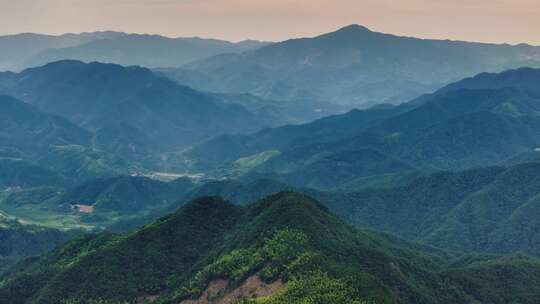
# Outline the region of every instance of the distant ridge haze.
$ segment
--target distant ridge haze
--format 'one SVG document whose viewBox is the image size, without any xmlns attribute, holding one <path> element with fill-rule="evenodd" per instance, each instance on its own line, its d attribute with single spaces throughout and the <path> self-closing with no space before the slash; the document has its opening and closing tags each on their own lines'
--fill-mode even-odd
<svg viewBox="0 0 540 304">
<path fill-rule="evenodd" d="M 537 0 L 458 1 L 406 0 L 397 2 L 388 0 L 283 0 L 267 1 L 233 0 L 181 1 L 168 0 L 90 1 L 77 0 L 18 1 L 0 0 L 2 11 L 0 15 L 0 34 L 27 32 L 62 33 L 67 31 L 84 32 L 112 29 L 125 32 L 154 33 L 170 36 L 190 36 L 213 37 L 233 41 L 241 41 L 247 38 L 263 40 L 279 41 L 295 37 L 307 37 L 331 31 L 345 24 L 361 23 L 377 31 L 416 37 L 517 44 L 524 42 L 535 45 L 540 45 L 540 38 L 536 34 L 540 28 L 540 7 Z"/>
<path fill-rule="evenodd" d="M 183 38 L 171 38 L 159 35 L 139 34 L 133 34 L 111 31 L 102 31 L 76 34 L 70 33 L 59 35 L 47 35 L 28 33 L 4 36 L 0 36 L 0 71 L 5 70 L 17 71 L 30 67 L 40 66 L 50 62 L 67 59 L 83 60 L 87 62 L 96 61 L 126 65 L 139 65 L 153 68 L 175 66 L 223 53 L 239 53 L 254 48 L 267 45 L 267 43 L 252 40 L 235 43 L 216 39 L 206 39 L 197 37 Z"/>
</svg>

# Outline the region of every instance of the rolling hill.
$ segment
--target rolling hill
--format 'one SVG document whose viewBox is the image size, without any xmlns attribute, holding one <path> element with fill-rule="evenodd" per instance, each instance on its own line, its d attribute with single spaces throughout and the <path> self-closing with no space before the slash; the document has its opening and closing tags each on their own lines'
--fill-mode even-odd
<svg viewBox="0 0 540 304">
<path fill-rule="evenodd" d="M 463 256 L 419 246 L 387 236 L 356 230 L 338 219 L 319 203 L 308 197 L 290 192 L 284 192 L 268 197 L 249 207 L 239 208 L 219 198 L 202 198 L 192 201 L 177 212 L 134 232 L 119 236 L 104 234 L 82 238 L 71 242 L 40 258 L 15 266 L 2 277 L 0 287 L 0 299 L 14 304 L 30 302 L 39 303 L 90 303 L 94 300 L 103 300 L 112 303 L 127 301 L 160 301 L 164 303 L 194 303 L 193 299 L 206 303 L 211 299 L 215 300 L 227 298 L 230 303 L 301 303 L 309 299 L 318 303 L 429 303 L 454 303 L 459 302 L 504 303 L 517 299 L 522 303 L 536 303 L 540 295 L 535 283 L 540 275 L 540 264 L 534 259 L 525 257 Z"/>
</svg>

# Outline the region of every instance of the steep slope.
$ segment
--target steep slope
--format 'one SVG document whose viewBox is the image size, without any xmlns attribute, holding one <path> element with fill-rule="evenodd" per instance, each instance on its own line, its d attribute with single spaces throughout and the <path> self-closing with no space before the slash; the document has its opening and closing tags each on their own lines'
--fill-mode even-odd
<svg viewBox="0 0 540 304">
<path fill-rule="evenodd" d="M 527 45 L 500 45 L 441 40 L 428 40 L 397 36 L 374 32 L 362 26 L 352 25 L 330 33 L 311 38 L 294 39 L 270 45 L 256 50 L 235 55 L 233 54 L 221 55 L 186 65 L 177 70 L 171 70 L 167 73 L 179 82 L 201 89 L 222 92 L 249 92 L 259 96 L 274 99 L 315 99 L 356 106 L 365 106 L 371 104 L 385 102 L 402 102 L 431 91 L 446 83 L 482 72 L 494 72 L 525 66 L 538 67 L 540 62 L 540 48 Z"/>
<path fill-rule="evenodd" d="M 494 75 L 481 75 L 447 87 L 430 95 L 423 96 L 405 105 L 393 108 L 373 109 L 332 117 L 333 123 L 324 125 L 325 120 L 290 128 L 286 127 L 261 131 L 251 136 L 237 137 L 220 137 L 203 143 L 185 152 L 184 156 L 193 164 L 193 170 L 206 170 L 227 167 L 234 167 L 234 163 L 244 158 L 254 157 L 259 153 L 273 151 L 272 156 L 247 171 L 249 176 L 267 176 L 300 186 L 308 185 L 323 188 L 339 187 L 340 183 L 362 176 L 420 169 L 458 170 L 479 166 L 489 166 L 503 163 L 534 151 L 540 144 L 540 98 L 534 85 L 538 79 L 538 70 L 522 69 Z M 225 152 L 217 160 L 207 156 L 209 149 Z M 370 151 L 381 156 L 375 162 L 362 151 Z M 265 134 L 284 134 L 276 141 Z M 258 144 L 258 136 L 268 140 L 266 145 Z M 390 160 L 401 163 L 400 166 L 388 166 Z M 387 115 L 377 119 L 376 111 L 381 111 Z M 294 133 L 295 129 L 303 133 L 306 140 Z M 326 173 L 335 171 L 339 173 L 336 177 Z M 369 172 L 370 167 L 383 169 Z M 372 118 L 362 119 L 360 113 Z M 486 82 L 493 83 L 487 90 Z M 347 126 L 344 133 L 340 126 Z M 310 132 L 316 135 L 310 138 Z M 361 172 L 358 168 L 367 169 Z"/>
<path fill-rule="evenodd" d="M 4 271 L 8 266 L 21 259 L 42 254 L 49 251 L 75 237 L 79 232 L 73 231 L 69 232 L 41 227 L 36 225 L 23 224 L 16 219 L 5 215 L 0 212 L 0 272 Z"/>
<path fill-rule="evenodd" d="M 132 233 L 121 236 L 99 235 L 73 241 L 49 254 L 11 269 L 2 279 L 0 286 L 0 299 L 9 303 L 57 303 L 67 299 L 73 303 L 90 303 L 92 299 L 109 300 L 113 302 L 159 300 L 165 303 L 194 303 L 190 298 L 205 302 L 208 297 L 218 301 L 222 297 L 227 297 L 231 303 L 240 302 L 241 297 L 260 294 L 263 287 L 269 292 L 268 298 L 249 300 L 255 303 L 305 303 L 308 298 L 319 303 L 362 303 L 373 301 L 380 303 L 454 303 L 458 302 L 507 303 L 509 294 L 524 303 L 535 303 L 540 298 L 540 292 L 533 283 L 540 275 L 540 265 L 536 260 L 524 257 L 497 259 L 493 257 L 463 257 L 413 245 L 394 238 L 356 230 L 340 221 L 317 202 L 302 195 L 286 192 L 265 198 L 251 207 L 239 208 L 218 198 L 203 198 L 192 201 L 178 212 Z M 490 284 L 505 276 L 514 283 L 495 288 Z"/>
<path fill-rule="evenodd" d="M 509 167 L 495 167 L 477 168 L 464 171 L 407 174 L 403 176 L 384 175 L 375 177 L 373 181 L 362 179 L 348 185 L 346 190 L 328 192 L 296 187 L 268 179 L 243 182 L 229 180 L 209 182 L 191 187 L 182 193 L 182 198 L 161 209 L 157 209 L 145 217 L 117 222 L 118 227 L 137 227 L 149 222 L 177 208 L 190 199 L 205 195 L 218 195 L 242 205 L 252 203 L 263 197 L 280 191 L 293 189 L 311 196 L 319 200 L 340 218 L 357 227 L 387 232 L 409 240 L 447 249 L 493 253 L 506 253 L 525 252 L 540 257 L 540 237 L 538 233 L 538 197 L 540 193 L 538 182 L 540 169 L 538 161 Z"/>
<path fill-rule="evenodd" d="M 25 161 L 21 159 L 7 158 L 0 158 L 0 190 L 9 187 L 31 187 L 47 185 L 52 186 L 58 185 L 65 181 L 64 177 L 46 168 L 30 162 Z"/>
</svg>

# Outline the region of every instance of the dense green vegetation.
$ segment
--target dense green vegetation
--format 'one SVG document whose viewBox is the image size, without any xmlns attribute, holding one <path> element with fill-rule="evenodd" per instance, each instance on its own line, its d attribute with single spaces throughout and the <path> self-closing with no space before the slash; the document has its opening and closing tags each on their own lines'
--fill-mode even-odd
<svg viewBox="0 0 540 304">
<path fill-rule="evenodd" d="M 423 96 L 402 106 L 377 108 L 340 115 L 295 127 L 283 127 L 261 131 L 251 135 L 218 137 L 197 145 L 183 153 L 186 162 L 190 164 L 192 169 L 224 176 L 244 176 L 246 180 L 261 176 L 275 179 L 299 187 L 313 187 L 326 190 L 343 188 L 353 180 L 379 175 L 402 173 L 413 170 L 460 170 L 482 166 L 488 166 L 533 159 L 530 154 L 540 145 L 540 95 L 534 85 L 540 78 L 539 70 L 523 68 L 498 74 L 483 74 L 448 86 L 430 95 Z M 252 167 L 238 167 L 238 161 L 251 158 L 273 150 L 273 156 Z M 209 153 L 217 150 L 225 153 Z"/>
<path fill-rule="evenodd" d="M 339 139 L 344 139 L 356 134 L 377 123 L 391 117 L 410 110 L 411 106 L 406 104 L 398 107 L 390 106 L 380 106 L 365 110 L 353 110 L 345 114 L 326 117 L 306 124 L 292 125 L 262 130 L 254 134 L 226 135 L 216 137 L 200 145 L 196 145 L 184 153 L 187 158 L 194 161 L 191 168 L 201 170 L 223 166 L 224 163 L 233 162 L 245 156 L 257 155 L 266 151 L 282 151 L 291 146 L 298 146 L 326 142 L 332 142 Z M 216 150 L 223 153 L 211 153 Z"/>
<path fill-rule="evenodd" d="M 503 258 L 484 256 L 461 256 L 411 244 L 391 237 L 356 230 L 331 214 L 319 203 L 308 197 L 290 192 L 284 192 L 266 198 L 248 207 L 237 207 L 221 199 L 208 197 L 194 200 L 175 213 L 134 232 L 118 236 L 106 234 L 85 237 L 71 242 L 38 259 L 21 263 L 7 273 L 0 283 L 0 302 L 19 303 L 116 303 L 157 296 L 160 303 L 176 303 L 187 298 L 197 298 L 214 279 L 227 279 L 227 284 L 221 295 L 226 294 L 254 275 L 269 283 L 281 280 L 284 284 L 278 291 L 267 298 L 256 300 L 261 303 L 365 303 L 454 303 L 458 302 L 507 303 L 510 295 L 524 303 L 536 303 L 540 298 L 540 292 L 530 283 L 540 279 L 540 264 L 534 259 L 525 257 Z M 503 277 L 510 283 L 499 289 L 491 283 Z"/>
<path fill-rule="evenodd" d="M 207 137 L 227 133 L 256 131 L 263 126 L 254 114 L 237 104 L 225 102 L 216 95 L 201 92 L 179 85 L 144 68 L 132 66 L 126 67 L 118 65 L 93 62 L 87 64 L 79 61 L 65 60 L 22 71 L 0 85 L 0 92 L 16 97 L 46 112 L 58 115 L 95 134 L 93 138 L 93 147 L 123 156 L 145 156 L 149 153 L 188 145 Z"/>
<path fill-rule="evenodd" d="M 32 256 L 36 256 L 53 249 L 57 246 L 67 241 L 76 236 L 79 232 L 76 231 L 66 232 L 54 229 L 46 228 L 34 225 L 24 224 L 13 218 L 0 213 L 0 272 L 4 271 L 7 267 L 21 258 Z"/>
<path fill-rule="evenodd" d="M 499 167 L 470 170 L 456 173 L 450 172 L 437 173 L 418 178 L 403 186 L 367 189 L 345 193 L 315 192 L 311 194 L 322 201 L 342 218 L 359 227 L 368 228 L 391 233 L 409 239 L 444 248 L 461 250 L 506 253 L 523 251 L 540 256 L 539 246 L 538 222 L 535 218 L 538 213 L 538 196 L 540 192 L 539 175 L 540 163 L 527 163 L 508 168 Z"/>
<path fill-rule="evenodd" d="M 119 157 L 94 148 L 92 142 L 92 134 L 86 130 L 62 118 L 44 112 L 29 104 L 7 96 L 0 96 L 0 167 L 0 187 L 15 186 L 25 187 L 30 186 L 55 185 L 61 183 L 70 183 L 100 176 L 109 176 L 128 172 L 130 166 Z"/>
<path fill-rule="evenodd" d="M 28 162 L 21 159 L 13 158 L 0 158 L 0 190 L 9 187 L 32 187 L 48 185 L 51 186 L 58 185 L 66 181 L 60 175 L 51 170 L 38 165 L 38 164 Z"/>
<path fill-rule="evenodd" d="M 269 179 L 257 179 L 251 182 L 243 182 L 230 180 L 195 183 L 186 178 L 168 182 L 162 182 L 142 177 L 118 177 L 92 180 L 67 189 L 52 187 L 39 187 L 4 191 L 0 196 L 0 209 L 29 222 L 54 228 L 106 229 L 119 232 L 128 231 L 142 226 L 174 211 L 188 201 L 197 197 L 218 195 L 241 205 L 250 204 L 266 196 L 283 190 L 294 189 L 317 198 L 341 218 L 358 227 L 387 232 L 411 240 L 447 249 L 500 253 L 526 252 L 533 255 L 540 255 L 538 244 L 537 196 L 540 192 L 539 176 L 540 169 L 538 161 L 509 167 L 489 167 L 456 172 L 412 173 L 378 176 L 353 181 L 338 191 L 321 191 L 308 188 L 297 188 Z"/>
<path fill-rule="evenodd" d="M 90 230 L 99 230 L 109 227 L 114 224 L 117 230 L 125 230 L 131 228 L 120 223 L 116 224 L 117 221 L 127 222 L 137 221 L 140 217 L 143 224 L 149 222 L 142 220 L 148 215 L 158 210 L 174 210 L 178 208 L 184 197 L 195 197 L 187 194 L 197 186 L 188 179 L 180 179 L 170 182 L 163 182 L 144 177 L 128 176 L 119 176 L 107 178 L 97 178 L 66 188 L 50 187 L 14 188 L 3 191 L 0 196 L 0 209 L 24 220 L 45 226 L 62 229 L 84 228 Z"/>
</svg>

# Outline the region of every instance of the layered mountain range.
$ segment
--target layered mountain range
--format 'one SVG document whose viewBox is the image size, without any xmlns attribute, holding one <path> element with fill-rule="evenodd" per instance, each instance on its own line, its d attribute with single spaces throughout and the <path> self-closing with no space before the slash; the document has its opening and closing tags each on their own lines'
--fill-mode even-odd
<svg viewBox="0 0 540 304">
<path fill-rule="evenodd" d="M 436 89 L 448 83 L 483 72 L 496 72 L 525 66 L 540 67 L 540 48 L 528 45 L 497 45 L 456 41 L 419 39 L 375 32 L 358 25 L 352 25 L 333 32 L 310 38 L 293 39 L 237 54 L 223 54 L 184 65 L 177 69 L 163 70 L 167 75 L 181 83 L 200 89 L 221 92 L 247 92 L 263 97 L 280 100 L 319 100 L 354 107 L 366 107 L 379 103 L 400 103 Z"/>
<path fill-rule="evenodd" d="M 96 61 L 126 65 L 138 65 L 151 68 L 176 66 L 215 55 L 226 53 L 237 53 L 263 46 L 269 43 L 251 40 L 235 43 L 216 39 L 188 38 L 172 38 L 156 35 L 131 34 L 120 32 L 108 31 L 76 34 L 67 34 L 56 36 L 27 33 L 7 36 L 0 36 L 0 71 L 8 70 L 17 71 L 31 67 L 40 66 L 50 62 L 69 59 L 90 62 Z"/>
<path fill-rule="evenodd" d="M 308 124 L 267 129 L 250 135 L 228 135 L 219 137 L 195 146 L 184 153 L 195 170 L 216 170 L 218 175 L 264 176 L 275 178 L 299 186 L 326 188 L 337 187 L 356 178 L 415 170 L 456 170 L 474 167 L 502 164 L 524 154 L 533 153 L 540 145 L 539 129 L 540 125 L 540 97 L 537 84 L 540 80 L 540 70 L 525 68 L 496 74 L 482 74 L 447 86 L 429 95 L 422 96 L 399 106 L 376 107 L 362 111 L 354 110 L 346 114 L 322 119 Z M 240 166 L 246 160 L 270 152 L 271 156 Z M 215 155 L 207 152 L 215 150 L 226 152 Z"/>
<path fill-rule="evenodd" d="M 0 38 L 0 53 L 11 57 L 0 64 L 19 71 L 0 74 L 0 304 L 114 304 L 135 303 L 226 304 L 519 303 L 540 303 L 540 233 L 540 68 L 540 48 L 527 45 L 503 45 L 417 39 L 373 32 L 361 26 L 350 26 L 330 34 L 269 44 L 254 42 L 230 43 L 217 40 L 170 38 L 109 32 L 57 36 L 21 35 Z"/>
</svg>

